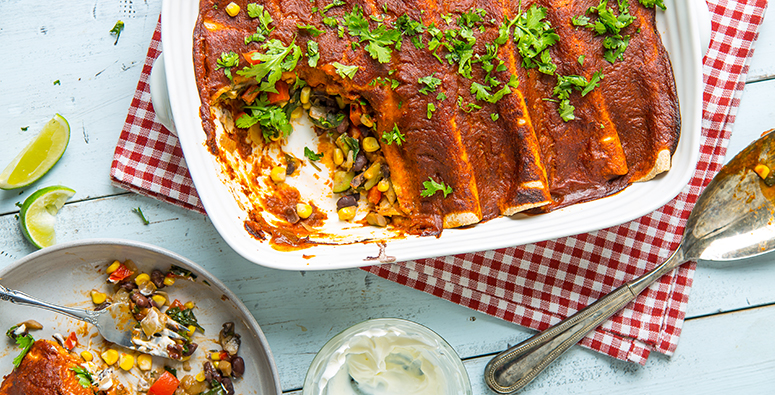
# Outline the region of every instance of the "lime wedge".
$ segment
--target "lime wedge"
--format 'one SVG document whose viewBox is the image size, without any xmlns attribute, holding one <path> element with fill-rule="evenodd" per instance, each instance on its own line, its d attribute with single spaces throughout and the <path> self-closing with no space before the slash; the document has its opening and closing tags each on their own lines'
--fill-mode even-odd
<svg viewBox="0 0 775 395">
<path fill-rule="evenodd" d="M 39 248 L 47 247 L 56 244 L 55 230 L 54 227 L 56 219 L 56 215 L 67 200 L 75 194 L 75 190 L 62 186 L 51 186 L 38 190 L 27 198 L 22 205 L 20 215 L 20 222 L 21 228 L 26 238 L 34 245 Z"/>
<path fill-rule="evenodd" d="M 40 178 L 52 168 L 62 156 L 69 142 L 70 134 L 70 127 L 65 118 L 57 114 L 46 124 L 41 131 L 11 162 L 0 174 L 0 189 L 14 189 L 28 186 Z"/>
</svg>

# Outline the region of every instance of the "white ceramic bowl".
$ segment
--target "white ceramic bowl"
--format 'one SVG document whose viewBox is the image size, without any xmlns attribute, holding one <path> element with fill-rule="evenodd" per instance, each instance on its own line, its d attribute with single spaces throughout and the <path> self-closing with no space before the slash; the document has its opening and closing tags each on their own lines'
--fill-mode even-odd
<svg viewBox="0 0 775 395">
<path fill-rule="evenodd" d="M 306 375 L 302 391 L 302 395 L 342 395 L 346 393 L 327 387 L 336 373 L 340 372 L 340 368 L 345 362 L 348 354 L 360 354 L 370 358 L 377 354 L 372 355 L 364 352 L 364 344 L 375 344 L 379 351 L 385 352 L 387 343 L 380 342 L 380 338 L 393 340 L 395 344 L 422 344 L 411 357 L 405 349 L 393 350 L 402 353 L 393 358 L 403 363 L 415 358 L 404 370 L 418 369 L 418 361 L 424 361 L 419 367 L 423 373 L 419 377 L 434 377 L 436 372 L 441 372 L 440 377 L 445 377 L 431 390 L 438 390 L 442 385 L 445 389 L 444 394 L 471 395 L 472 391 L 467 371 L 454 349 L 439 335 L 425 326 L 406 320 L 394 318 L 379 318 L 365 321 L 351 326 L 328 341 L 315 356 Z M 366 362 L 386 368 L 382 360 L 369 361 L 366 357 Z M 341 373 L 346 382 L 350 376 L 348 371 L 345 367 Z M 384 377 L 391 374 L 383 370 L 379 376 Z M 420 393 L 406 388 L 407 393 Z M 398 393 L 394 390 L 379 393 Z M 384 355 L 383 356 L 390 358 L 396 354 Z M 412 376 L 407 374 L 399 377 Z"/>
<path fill-rule="evenodd" d="M 235 322 L 235 331 L 241 335 L 241 344 L 239 354 L 245 360 L 246 370 L 242 379 L 234 381 L 237 392 L 243 394 L 282 394 L 276 366 L 267 341 L 261 329 L 250 312 L 234 294 L 220 281 L 194 262 L 166 250 L 147 244 L 126 240 L 95 239 L 61 244 L 32 253 L 0 271 L 0 283 L 9 288 L 18 290 L 47 301 L 78 308 L 92 308 L 89 291 L 106 287 L 104 269 L 115 260 L 132 259 L 141 270 L 148 272 L 155 268 L 166 270 L 175 265 L 191 271 L 198 277 L 194 282 L 179 280 L 172 286 L 164 289 L 181 300 L 197 301 L 195 313 L 198 321 L 205 329 L 205 338 L 217 340 L 222 324 L 229 321 Z M 50 338 L 55 333 L 66 334 L 86 324 L 47 311 L 0 301 L 0 327 L 4 331 L 11 326 L 32 318 L 43 324 L 44 330 L 31 332 L 37 339 Z M 11 342 L 1 342 L 0 351 L 0 376 L 11 372 L 13 359 L 19 352 Z M 200 340 L 200 352 L 196 352 L 191 362 L 195 372 L 199 371 L 206 351 L 217 347 L 208 340 Z M 92 327 L 88 327 L 90 333 L 97 333 Z M 80 336 L 84 339 L 97 340 L 87 336 Z"/>
<path fill-rule="evenodd" d="M 256 240 L 245 231 L 244 221 L 248 214 L 241 209 L 227 187 L 220 180 L 217 162 L 205 147 L 205 136 L 199 116 L 200 102 L 193 69 L 192 34 L 198 12 L 198 2 L 187 0 L 165 0 L 162 9 L 162 39 L 171 110 L 184 155 L 201 200 L 212 222 L 227 243 L 238 253 L 252 262 L 274 268 L 290 270 L 317 270 L 364 266 L 383 262 L 400 261 L 478 251 L 525 244 L 593 231 L 620 224 L 647 214 L 666 204 L 678 194 L 693 176 L 700 147 L 702 99 L 702 59 L 705 49 L 701 47 L 700 29 L 708 13 L 703 1 L 665 0 L 667 11 L 658 11 L 658 22 L 663 41 L 671 57 L 681 109 L 682 131 L 670 171 L 649 182 L 636 184 L 615 195 L 536 216 L 517 216 L 510 218 L 499 218 L 464 229 L 448 229 L 438 238 L 411 237 L 388 241 L 385 248 L 375 243 L 360 243 L 345 245 L 323 245 L 299 251 L 277 251 L 266 242 Z"/>
</svg>

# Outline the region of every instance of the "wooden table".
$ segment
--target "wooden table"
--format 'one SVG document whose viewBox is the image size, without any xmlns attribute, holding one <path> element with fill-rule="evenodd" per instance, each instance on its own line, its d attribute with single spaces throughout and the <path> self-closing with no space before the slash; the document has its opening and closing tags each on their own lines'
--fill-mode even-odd
<svg viewBox="0 0 775 395">
<path fill-rule="evenodd" d="M 318 349 L 332 336 L 352 324 L 374 317 L 400 317 L 421 323 L 440 333 L 464 359 L 476 394 L 491 394 L 481 378 L 484 366 L 494 354 L 532 335 L 531 331 L 354 269 L 322 272 L 293 272 L 273 270 L 248 263 L 228 247 L 205 216 L 115 188 L 110 184 L 109 171 L 114 149 L 134 91 L 161 6 L 161 0 L 28 1 L 0 0 L 0 38 L 3 61 L 0 67 L 0 109 L 3 131 L 0 135 L 0 166 L 5 166 L 57 111 L 70 121 L 72 133 L 68 151 L 51 172 L 29 189 L 0 192 L 0 266 L 5 267 L 35 250 L 19 231 L 16 204 L 40 187 L 62 183 L 78 191 L 58 215 L 57 235 L 60 242 L 102 237 L 130 239 L 154 244 L 195 260 L 225 282 L 252 311 L 266 335 L 276 359 L 284 392 L 299 394 L 307 367 Z M 622 362 L 576 346 L 528 387 L 523 394 L 566 393 L 772 393 L 775 380 L 775 269 L 770 255 L 727 266 L 700 265 L 696 273 L 680 344 L 673 358 L 653 353 L 645 367 Z M 769 15 L 762 27 L 727 156 L 732 156 L 765 130 L 775 127 L 775 16 Z M 109 31 L 118 19 L 127 24 L 116 46 Z M 151 223 L 144 226 L 132 209 L 140 206 Z"/>
</svg>

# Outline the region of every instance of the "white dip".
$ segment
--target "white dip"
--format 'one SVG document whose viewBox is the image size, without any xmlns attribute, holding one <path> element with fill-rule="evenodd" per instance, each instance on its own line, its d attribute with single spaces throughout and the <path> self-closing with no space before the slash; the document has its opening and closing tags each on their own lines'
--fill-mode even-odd
<svg viewBox="0 0 775 395">
<path fill-rule="evenodd" d="M 418 334 L 413 334 L 394 327 L 365 329 L 354 334 L 332 353 L 317 384 L 321 395 L 448 395 L 447 383 L 453 380 L 445 374 L 446 370 L 441 368 L 445 363 L 439 359 L 443 353 L 437 341 Z"/>
</svg>

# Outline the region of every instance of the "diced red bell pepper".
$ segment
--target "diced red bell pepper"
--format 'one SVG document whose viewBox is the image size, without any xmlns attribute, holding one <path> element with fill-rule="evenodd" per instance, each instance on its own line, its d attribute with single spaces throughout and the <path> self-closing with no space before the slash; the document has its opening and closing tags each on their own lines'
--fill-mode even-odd
<svg viewBox="0 0 775 395">
<path fill-rule="evenodd" d="M 277 93 L 270 92 L 266 93 L 270 104 L 276 104 L 280 102 L 286 101 L 286 102 L 290 99 L 289 92 L 289 88 L 288 84 L 283 81 L 279 81 L 275 84 L 275 88 L 277 91 Z"/>
<path fill-rule="evenodd" d="M 75 332 L 71 332 L 69 336 L 65 340 L 64 344 L 65 348 L 69 351 L 73 349 L 78 343 L 78 341 Z"/>
<path fill-rule="evenodd" d="M 241 96 L 242 100 L 247 104 L 252 104 L 253 102 L 260 93 L 260 91 L 257 86 L 246 89 L 246 90 Z"/>
<path fill-rule="evenodd" d="M 248 63 L 252 65 L 255 65 L 261 63 L 261 61 L 256 59 L 256 60 L 253 59 L 253 55 L 259 52 L 257 51 L 250 51 L 252 52 L 243 53 L 243 56 Z"/>
<path fill-rule="evenodd" d="M 131 276 L 134 273 L 126 265 L 122 263 L 115 271 L 110 274 L 109 281 L 113 283 L 117 283 Z"/>
<path fill-rule="evenodd" d="M 173 395 L 180 383 L 180 381 L 168 371 L 164 371 L 164 373 L 154 383 L 149 389 L 148 392 L 149 395 Z"/>
<path fill-rule="evenodd" d="M 185 306 L 177 299 L 175 299 L 170 305 L 169 309 L 178 307 L 181 310 L 185 310 Z"/>
<path fill-rule="evenodd" d="M 367 196 L 368 201 L 374 204 L 375 205 L 379 204 L 380 201 L 382 196 L 382 192 L 380 192 L 375 186 L 370 189 L 369 190 Z"/>
</svg>

